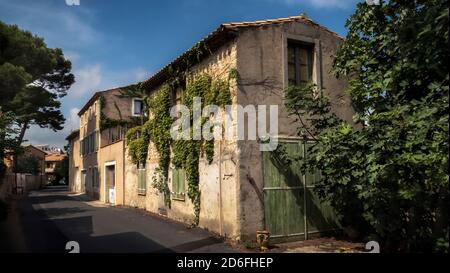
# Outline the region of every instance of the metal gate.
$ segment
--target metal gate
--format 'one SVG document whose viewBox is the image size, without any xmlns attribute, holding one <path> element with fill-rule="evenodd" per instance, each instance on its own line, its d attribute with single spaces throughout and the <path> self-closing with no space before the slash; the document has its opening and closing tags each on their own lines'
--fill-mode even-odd
<svg viewBox="0 0 450 273">
<path fill-rule="evenodd" d="M 298 161 L 292 159 L 305 155 L 308 146 L 313 144 L 303 141 L 294 140 L 279 142 L 280 148 L 272 152 L 263 152 L 264 177 L 265 215 L 265 222 L 266 228 L 271 234 L 271 238 L 298 239 L 308 239 L 308 235 L 333 230 L 339 228 L 334 212 L 328 204 L 321 202 L 313 191 L 315 182 L 320 178 L 320 172 L 308 173 L 302 173 L 300 169 L 300 165 Z"/>
</svg>

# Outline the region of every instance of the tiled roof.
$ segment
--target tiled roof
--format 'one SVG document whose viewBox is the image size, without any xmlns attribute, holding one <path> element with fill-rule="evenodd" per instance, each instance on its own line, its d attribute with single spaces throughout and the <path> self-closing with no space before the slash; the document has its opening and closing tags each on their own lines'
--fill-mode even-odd
<svg viewBox="0 0 450 273">
<path fill-rule="evenodd" d="M 71 132 L 66 138 L 67 141 L 68 139 L 68 141 L 78 136 L 79 136 L 80 130 L 78 129 L 76 129 L 72 131 Z"/>
<path fill-rule="evenodd" d="M 345 39 L 334 32 L 304 16 L 300 15 L 301 16 L 294 16 L 283 18 L 272 19 L 255 21 L 251 22 L 238 22 L 226 23 L 221 26 L 223 26 L 231 28 L 252 27 L 265 26 L 263 25 L 279 24 L 293 22 L 301 22 L 321 29 L 341 39 Z"/>
<path fill-rule="evenodd" d="M 31 145 L 23 146 L 24 149 L 33 149 L 43 154 L 44 156 L 46 153 L 46 152 L 41 150 L 41 149 L 38 148 L 30 144 Z"/>
<path fill-rule="evenodd" d="M 236 36 L 239 29 L 268 25 L 288 23 L 293 22 L 300 22 L 317 28 L 327 32 L 342 40 L 345 39 L 334 32 L 304 16 L 292 16 L 290 17 L 255 21 L 251 22 L 239 22 L 225 23 L 219 26 L 219 27 L 197 43 L 205 43 L 212 52 L 220 47 L 224 42 L 228 41 Z M 169 67 L 180 65 L 184 59 L 194 52 L 196 46 L 194 46 L 188 50 L 173 61 L 164 67 L 146 81 L 142 83 L 144 88 L 149 89 L 154 88 L 165 82 L 169 76 Z"/>
<path fill-rule="evenodd" d="M 59 154 L 50 154 L 45 156 L 45 161 L 62 161 L 65 157 L 65 155 Z"/>
</svg>

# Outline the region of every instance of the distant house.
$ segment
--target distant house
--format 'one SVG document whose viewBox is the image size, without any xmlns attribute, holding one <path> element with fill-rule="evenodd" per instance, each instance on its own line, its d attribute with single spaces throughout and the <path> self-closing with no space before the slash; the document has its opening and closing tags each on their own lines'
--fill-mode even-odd
<svg viewBox="0 0 450 273">
<path fill-rule="evenodd" d="M 70 191 L 79 193 L 82 192 L 79 170 L 81 166 L 80 140 L 80 129 L 75 129 L 65 138 L 68 142 L 68 147 L 67 155 L 69 159 L 69 177 L 68 186 Z"/>
<path fill-rule="evenodd" d="M 46 156 L 45 152 L 43 152 L 38 148 L 32 145 L 29 145 L 24 147 L 24 155 L 27 156 L 32 156 L 39 160 L 39 175 L 44 175 L 45 173 L 45 156 Z"/>
<path fill-rule="evenodd" d="M 45 159 L 46 153 L 40 149 L 35 146 L 31 145 L 25 145 L 27 146 L 22 146 L 23 150 L 23 151 L 20 155 L 19 153 L 18 161 L 20 161 L 24 158 L 31 157 L 35 158 L 38 162 L 39 168 L 37 175 L 44 175 L 45 173 Z M 13 158 L 14 156 L 10 153 L 7 152 L 5 155 L 4 162 L 7 168 L 6 174 L 10 174 L 14 172 L 13 163 Z"/>
<path fill-rule="evenodd" d="M 292 155 L 300 157 L 310 143 L 297 135 L 297 125 L 284 106 L 284 89 L 291 85 L 301 85 L 312 81 L 331 98 L 336 114 L 351 122 L 353 114 L 349 99 L 344 93 L 347 83 L 344 79 L 338 79 L 330 73 L 333 57 L 344 40 L 335 33 L 303 16 L 249 22 L 228 23 L 221 26 L 147 80 L 141 84 L 149 96 L 154 96 L 176 71 L 186 69 L 186 63 L 190 64 L 188 74 L 194 77 L 207 73 L 214 80 L 228 80 L 232 106 L 279 105 L 277 135 L 271 136 Z M 337 225 L 331 208 L 320 201 L 313 191 L 315 181 L 318 175 L 301 173 L 298 167 L 292 164 L 278 162 L 276 152 L 260 150 L 261 139 L 253 140 L 241 140 L 236 138 L 229 140 L 214 140 L 214 156 L 211 163 L 202 156 L 199 165 L 200 213 L 198 225 L 223 236 L 238 240 L 254 239 L 257 230 L 268 230 L 272 237 L 285 240 L 305 239 L 313 235 L 335 229 Z M 159 155 L 151 138 L 146 164 L 133 164 L 128 156 L 128 148 L 123 138 L 127 127 L 117 126 L 100 131 L 100 114 L 117 119 L 128 119 L 137 113 L 132 109 L 141 109 L 141 101 L 114 97 L 118 90 L 111 90 L 96 93 L 82 109 L 79 114 L 81 119 L 79 136 L 74 135 L 69 139 L 75 148 L 79 137 L 81 161 L 72 151 L 73 162 L 71 183 L 81 184 L 81 191 L 93 192 L 104 202 L 141 208 L 182 222 L 193 223 L 195 206 L 187 196 L 189 187 L 184 170 L 175 168 L 171 161 L 168 177 L 171 205 L 169 206 L 161 193 L 152 186 L 152 180 L 159 167 Z M 171 90 L 172 106 L 182 103 L 186 84 L 181 82 L 175 90 Z M 199 43 L 208 48 L 208 53 L 194 63 L 191 57 L 197 53 Z M 232 130 L 237 131 L 237 113 L 235 109 L 231 113 L 233 122 L 229 126 Z M 105 97 L 104 110 L 100 110 L 100 97 Z M 231 73 L 238 75 L 230 81 Z"/>
<path fill-rule="evenodd" d="M 45 173 L 47 176 L 47 180 L 50 182 L 59 182 L 54 180 L 59 179 L 62 177 L 57 177 L 60 175 L 57 173 L 59 165 L 63 164 L 63 160 L 67 157 L 65 154 L 52 153 L 45 155 Z"/>
<path fill-rule="evenodd" d="M 36 147 L 37 148 L 43 151 L 48 154 L 63 154 L 63 150 L 62 149 L 58 147 L 54 147 L 47 144 L 43 144 L 39 145 L 35 145 Z"/>
<path fill-rule="evenodd" d="M 6 152 L 5 155 L 4 162 L 7 168 L 5 177 L 0 182 L 4 184 L 0 190 L 0 195 L 3 197 L 13 192 L 23 192 L 42 188 L 45 184 L 46 179 L 45 170 L 45 159 L 46 153 L 40 149 L 32 145 L 25 146 L 22 146 L 22 150 L 19 154 L 16 162 L 17 164 L 15 169 L 14 166 L 14 154 L 11 152 Z"/>
<path fill-rule="evenodd" d="M 78 114 L 80 118 L 80 128 L 76 131 L 72 132 L 67 138 L 71 148 L 69 163 L 70 167 L 69 174 L 69 185 L 72 190 L 78 192 L 84 192 L 93 197 L 101 200 L 107 203 L 118 204 L 124 204 L 123 181 L 125 150 L 125 143 L 124 139 L 126 130 L 130 127 L 130 123 L 138 121 L 142 115 L 143 108 L 141 99 L 137 98 L 121 97 L 121 89 L 118 88 L 95 93 L 83 107 Z"/>
</svg>

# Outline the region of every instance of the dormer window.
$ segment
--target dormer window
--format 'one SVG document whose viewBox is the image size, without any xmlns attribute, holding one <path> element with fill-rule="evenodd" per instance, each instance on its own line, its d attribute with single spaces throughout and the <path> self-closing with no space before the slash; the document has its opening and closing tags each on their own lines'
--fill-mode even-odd
<svg viewBox="0 0 450 273">
<path fill-rule="evenodd" d="M 132 116 L 142 116 L 143 114 L 143 103 L 142 99 L 138 98 L 133 98 L 132 101 Z"/>
</svg>

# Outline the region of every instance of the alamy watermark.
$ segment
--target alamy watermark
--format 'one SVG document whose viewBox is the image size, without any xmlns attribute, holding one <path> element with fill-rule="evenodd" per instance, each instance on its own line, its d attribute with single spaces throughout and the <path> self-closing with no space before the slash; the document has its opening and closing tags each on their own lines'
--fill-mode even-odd
<svg viewBox="0 0 450 273">
<path fill-rule="evenodd" d="M 202 99 L 194 96 L 192 114 L 188 107 L 184 105 L 176 105 L 171 108 L 170 115 L 177 120 L 172 124 L 170 132 L 173 140 L 228 140 L 232 141 L 237 140 L 254 140 L 259 142 L 261 151 L 272 151 L 276 149 L 278 145 L 278 141 L 276 137 L 278 134 L 278 105 L 248 105 L 244 107 L 240 105 L 227 105 L 222 109 L 216 105 L 208 105 L 202 108 Z M 244 117 L 247 116 L 247 123 Z"/>
</svg>

